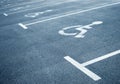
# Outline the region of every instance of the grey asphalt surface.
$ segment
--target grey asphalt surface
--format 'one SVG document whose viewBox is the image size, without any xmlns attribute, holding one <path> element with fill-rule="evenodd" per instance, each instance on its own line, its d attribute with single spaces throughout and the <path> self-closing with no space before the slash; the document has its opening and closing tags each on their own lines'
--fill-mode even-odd
<svg viewBox="0 0 120 84">
<path fill-rule="evenodd" d="M 12 7 L 11 5 L 7 7 L 2 5 L 0 9 L 0 67 L 0 84 L 120 84 L 120 54 L 90 65 L 86 67 L 101 77 L 102 79 L 95 81 L 93 80 L 81 71 L 74 67 L 74 66 L 64 59 L 65 56 L 69 56 L 73 58 L 80 63 L 83 63 L 98 57 L 120 49 L 120 4 L 115 5 L 81 13 L 68 16 L 47 21 L 42 22 L 28 26 L 26 30 L 19 26 L 18 23 L 29 24 L 29 23 L 60 16 L 78 11 L 85 10 L 96 7 L 104 5 L 113 3 L 120 2 L 120 0 L 98 0 L 93 1 L 89 0 L 75 0 L 77 1 L 72 0 L 68 0 L 64 2 L 64 0 L 57 0 L 53 1 L 47 0 L 41 1 L 41 3 L 36 3 L 31 0 L 25 1 L 25 2 L 21 0 L 24 5 L 18 5 L 18 7 L 24 7 L 28 2 L 32 1 L 27 8 L 16 10 L 11 10 L 9 9 L 17 8 L 16 3 L 18 1 L 12 2 Z M 74 38 L 74 36 L 69 36 L 59 35 L 58 31 L 66 27 L 77 25 L 86 25 L 90 24 L 95 21 L 102 21 L 104 24 L 96 25 L 86 33 L 84 38 Z M 53 10 L 47 13 L 41 14 L 36 17 L 25 17 L 24 15 L 29 13 L 45 11 L 46 10 Z M 71 30 L 67 31 L 68 33 L 75 32 L 80 33 L 72 28 Z M 4 17 L 3 13 L 14 13 Z M 9 3 L 8 1 L 4 3 Z M 36 9 L 31 9 L 34 8 Z"/>
</svg>

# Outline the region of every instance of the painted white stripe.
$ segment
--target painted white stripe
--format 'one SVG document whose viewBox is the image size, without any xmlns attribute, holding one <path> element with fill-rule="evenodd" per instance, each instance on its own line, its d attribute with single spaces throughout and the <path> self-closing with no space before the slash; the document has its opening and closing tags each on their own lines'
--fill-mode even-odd
<svg viewBox="0 0 120 84">
<path fill-rule="evenodd" d="M 108 58 L 114 56 L 118 54 L 120 54 L 120 50 L 116 50 L 116 51 L 110 53 L 99 57 L 89 61 L 81 64 L 83 66 L 87 66 L 100 61 Z"/>
<path fill-rule="evenodd" d="M 4 13 L 3 14 L 4 16 L 8 16 L 8 14 Z"/>
<path fill-rule="evenodd" d="M 23 25 L 25 24 L 19 23 L 18 25 L 22 27 L 24 29 L 28 29 L 27 26 Z"/>
<path fill-rule="evenodd" d="M 87 66 L 100 61 L 103 60 L 104 60 L 110 57 L 114 56 L 118 54 L 120 54 L 120 49 L 118 50 L 117 50 L 108 54 L 104 55 L 89 61 L 81 64 L 76 61 L 70 57 L 69 56 L 65 56 L 64 58 L 73 65 L 77 68 L 83 72 L 91 78 L 96 81 L 101 79 L 101 77 L 100 77 L 85 67 Z"/>
<path fill-rule="evenodd" d="M 61 18 L 73 15 L 87 12 L 92 11 L 97 9 L 101 9 L 102 8 L 116 5 L 120 4 L 120 2 L 115 2 L 117 3 L 108 4 L 101 6 L 88 9 L 76 12 L 71 13 L 67 13 L 67 14 L 55 17 L 47 19 L 34 22 L 32 22 L 24 25 L 32 25 L 37 24 L 43 22 L 52 20 Z"/>
<path fill-rule="evenodd" d="M 91 71 L 85 67 L 83 66 L 79 63 L 70 57 L 68 56 L 67 56 L 63 58 L 65 58 L 65 59 L 77 68 L 83 72 L 88 76 L 94 80 L 95 81 L 97 81 L 101 79 L 101 77 L 100 77 L 96 74 Z"/>
</svg>

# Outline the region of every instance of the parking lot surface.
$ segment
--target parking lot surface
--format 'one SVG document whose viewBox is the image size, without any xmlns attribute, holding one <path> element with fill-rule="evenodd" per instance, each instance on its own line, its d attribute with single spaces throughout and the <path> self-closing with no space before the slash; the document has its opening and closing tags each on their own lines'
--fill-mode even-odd
<svg viewBox="0 0 120 84">
<path fill-rule="evenodd" d="M 25 0 L 27 1 L 21 0 L 16 0 L 11 1 L 7 0 L 0 1 L 0 63 L 0 84 L 120 84 L 120 24 L 120 0 L 92 0 L 94 1 L 88 0 L 57 0 L 53 1 L 49 0 Z"/>
</svg>

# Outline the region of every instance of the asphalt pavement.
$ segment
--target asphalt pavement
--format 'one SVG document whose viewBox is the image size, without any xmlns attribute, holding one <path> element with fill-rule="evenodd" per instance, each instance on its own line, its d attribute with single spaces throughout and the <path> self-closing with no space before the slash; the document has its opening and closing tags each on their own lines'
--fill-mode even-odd
<svg viewBox="0 0 120 84">
<path fill-rule="evenodd" d="M 94 1 L 88 0 L 57 0 L 53 1 L 49 0 L 25 0 L 27 1 L 20 0 L 12 1 L 8 0 L 4 0 L 0 2 L 0 61 L 0 84 L 120 84 L 120 60 L 119 62 L 120 56 L 120 0 L 92 0 Z"/>
</svg>

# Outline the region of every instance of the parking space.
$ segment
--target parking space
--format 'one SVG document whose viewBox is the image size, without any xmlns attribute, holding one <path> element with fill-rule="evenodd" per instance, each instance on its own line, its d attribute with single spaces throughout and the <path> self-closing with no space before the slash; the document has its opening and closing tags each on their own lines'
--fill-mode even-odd
<svg viewBox="0 0 120 84">
<path fill-rule="evenodd" d="M 83 1 L 79 0 L 71 0 L 63 1 L 61 0 L 50 2 L 47 0 L 43 3 L 45 4 L 47 5 L 42 6 L 41 3 L 35 4 L 35 3 L 30 6 L 36 6 L 31 9 L 28 7 L 10 11 L 6 9 L 1 12 L 1 14 L 8 14 L 0 16 L 3 20 L 0 24 L 0 64 L 0 83 L 3 84 L 119 84 L 120 82 L 120 50 L 120 20 L 120 0 L 109 1 L 109 0 L 103 1 L 105 0 L 97 1 L 98 0 L 93 1 L 87 0 Z M 52 2 L 54 4 L 49 4 Z M 14 19 L 11 21 L 12 17 Z M 4 12 L 7 11 L 9 12 Z"/>
</svg>

